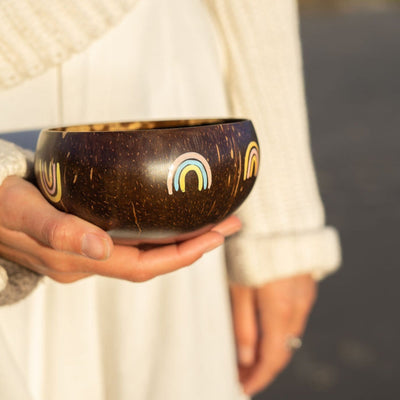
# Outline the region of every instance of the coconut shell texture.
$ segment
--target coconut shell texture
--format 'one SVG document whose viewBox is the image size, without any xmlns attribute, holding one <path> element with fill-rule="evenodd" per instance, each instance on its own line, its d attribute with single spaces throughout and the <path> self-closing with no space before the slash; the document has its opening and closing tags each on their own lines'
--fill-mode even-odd
<svg viewBox="0 0 400 400">
<path fill-rule="evenodd" d="M 215 120 L 188 120 L 98 124 L 43 130 L 39 137 L 35 160 L 35 173 L 38 186 L 50 203 L 60 210 L 76 215 L 110 232 L 113 237 L 133 242 L 171 242 L 187 238 L 209 229 L 235 211 L 243 202 L 253 188 L 259 167 L 259 150 L 257 138 L 250 120 L 219 119 Z"/>
</svg>

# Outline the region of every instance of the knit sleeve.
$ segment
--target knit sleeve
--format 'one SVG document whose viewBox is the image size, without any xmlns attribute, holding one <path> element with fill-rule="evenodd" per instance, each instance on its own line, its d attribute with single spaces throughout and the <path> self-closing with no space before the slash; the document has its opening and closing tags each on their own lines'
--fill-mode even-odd
<svg viewBox="0 0 400 400">
<path fill-rule="evenodd" d="M 311 155 L 303 85 L 301 52 L 299 39 L 297 7 L 294 0 L 255 0 L 250 2 L 243 0 L 205 0 L 219 32 L 225 58 L 227 91 L 233 116 L 250 118 L 253 122 L 259 138 L 261 154 L 261 165 L 255 188 L 238 213 L 243 223 L 242 232 L 229 240 L 226 245 L 226 253 L 229 276 L 232 281 L 250 285 L 259 285 L 272 280 L 302 273 L 310 273 L 318 280 L 337 269 L 340 263 L 340 249 L 337 232 L 334 228 L 325 226 L 323 206 L 319 195 Z"/>
<path fill-rule="evenodd" d="M 49 68 L 65 61 L 74 54 L 83 50 L 94 40 L 101 36 L 121 20 L 126 13 L 135 5 L 137 0 L 70 0 L 66 1 L 58 0 L 1 0 L 0 5 L 0 89 L 8 88 L 16 85 L 27 79 L 37 76 Z"/>
<path fill-rule="evenodd" d="M 0 306 L 12 304 L 26 297 L 37 285 L 42 277 L 35 272 L 27 269 L 0 256 Z M 12 143 L 0 139 L 0 187 L 6 177 L 14 175 L 21 177 L 28 177 L 32 172 L 32 167 L 33 153 L 20 148 Z"/>
<path fill-rule="evenodd" d="M 10 142 L 0 139 L 0 186 L 6 177 L 14 175 L 21 177 L 26 177 L 31 173 L 33 158 L 33 153 L 29 151 L 23 149 Z"/>
</svg>

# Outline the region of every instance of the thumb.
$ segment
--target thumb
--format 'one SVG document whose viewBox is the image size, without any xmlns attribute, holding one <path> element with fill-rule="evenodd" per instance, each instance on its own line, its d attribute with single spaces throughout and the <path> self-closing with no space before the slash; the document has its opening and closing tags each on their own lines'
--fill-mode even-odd
<svg viewBox="0 0 400 400">
<path fill-rule="evenodd" d="M 28 182 L 16 177 L 8 177 L 0 187 L 0 224 L 11 230 L 23 232 L 42 243 L 56 250 L 64 251 L 82 255 L 99 260 L 107 259 L 112 252 L 113 244 L 108 234 L 94 225 L 77 217 L 57 210 L 45 200 L 37 188 Z"/>
<path fill-rule="evenodd" d="M 255 361 L 258 336 L 257 319 L 256 314 L 254 293 L 252 288 L 238 285 L 231 285 L 230 287 L 232 310 L 233 322 L 235 338 L 237 350 L 238 361 L 240 366 L 247 367 L 251 366 Z"/>
</svg>

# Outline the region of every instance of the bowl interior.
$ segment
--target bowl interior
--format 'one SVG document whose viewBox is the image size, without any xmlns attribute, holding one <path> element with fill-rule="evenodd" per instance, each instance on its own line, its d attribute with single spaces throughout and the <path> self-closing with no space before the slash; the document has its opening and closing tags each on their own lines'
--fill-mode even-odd
<svg viewBox="0 0 400 400">
<path fill-rule="evenodd" d="M 152 121 L 121 122 L 95 123 L 97 124 L 79 125 L 53 128 L 46 130 L 50 132 L 119 132 L 140 131 L 138 130 L 168 129 L 181 128 L 179 129 L 199 127 L 210 125 L 215 125 L 242 122 L 246 121 L 245 119 L 225 118 L 219 118 L 215 119 L 190 119 L 174 120 Z"/>
</svg>

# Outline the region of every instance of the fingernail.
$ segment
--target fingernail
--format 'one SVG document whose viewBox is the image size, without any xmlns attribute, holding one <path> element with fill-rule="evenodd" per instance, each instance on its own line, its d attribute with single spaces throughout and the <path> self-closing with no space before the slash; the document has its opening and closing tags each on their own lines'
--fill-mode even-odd
<svg viewBox="0 0 400 400">
<path fill-rule="evenodd" d="M 239 363 L 242 365 L 249 365 L 253 363 L 254 361 L 254 351 L 252 347 L 247 346 L 243 346 L 238 348 L 238 353 Z"/>
<path fill-rule="evenodd" d="M 104 260 L 110 257 L 110 247 L 107 240 L 95 234 L 88 233 L 83 236 L 81 244 L 81 248 L 82 254 L 90 258 L 98 260 Z"/>
<path fill-rule="evenodd" d="M 218 247 L 224 243 L 224 237 L 222 236 L 216 236 L 210 244 L 205 248 L 204 252 L 209 252 L 213 250 Z"/>
</svg>

